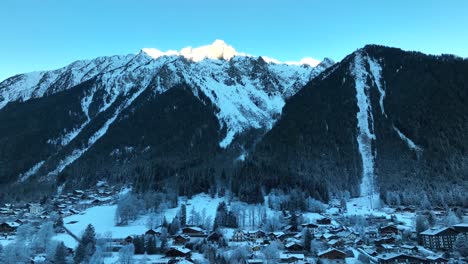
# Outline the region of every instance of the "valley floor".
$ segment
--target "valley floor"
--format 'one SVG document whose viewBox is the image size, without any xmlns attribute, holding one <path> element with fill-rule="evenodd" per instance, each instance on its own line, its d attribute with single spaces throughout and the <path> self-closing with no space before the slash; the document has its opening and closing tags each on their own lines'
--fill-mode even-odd
<svg viewBox="0 0 468 264">
<path fill-rule="evenodd" d="M 94 227 L 97 239 L 105 240 L 108 246 L 102 256 L 104 263 L 122 263 L 123 253 L 131 244 L 132 251 L 139 251 L 136 241 L 141 237 L 147 244 L 151 236 L 158 250 L 147 254 L 132 253 L 128 257 L 137 263 L 219 263 L 220 258 L 233 263 L 234 259 L 244 259 L 249 263 L 315 263 L 319 260 L 323 263 L 329 260 L 336 260 L 340 263 L 385 263 L 389 259 L 418 259 L 433 263 L 429 260 L 439 258 L 448 260 L 458 257 L 457 253 L 453 250 L 432 249 L 425 244 L 417 243 L 419 235 L 416 231 L 416 215 L 436 215 L 434 227 L 446 224 L 448 212 L 437 209 L 430 211 L 418 211 L 410 207 L 401 207 L 395 208 L 382 206 L 377 195 L 349 199 L 345 204 L 337 200 L 333 200 L 320 212 L 310 212 L 294 213 L 270 208 L 267 196 L 264 205 L 249 205 L 223 197 L 211 197 L 206 194 L 199 194 L 189 199 L 179 198 L 178 207 L 162 209 L 158 212 L 140 213 L 138 217 L 124 225 L 116 225 L 117 200 L 129 191 L 108 191 L 106 198 L 96 193 L 70 203 L 69 198 L 82 195 L 82 191 L 77 190 L 76 194 L 59 199 L 60 203 L 55 205 L 55 211 L 63 216 L 63 229 L 55 229 L 57 233 L 50 238 L 54 243 L 62 242 L 72 255 L 76 250 L 85 229 L 90 225 Z M 40 231 L 47 221 L 50 221 L 51 214 L 26 212 L 9 218 L 4 223 L 17 222 L 19 226 L 29 223 Z M 237 227 L 213 226 L 219 219 L 219 206 L 223 201 L 226 205 L 227 209 L 236 216 Z M 6 232 L 2 223 L 4 235 L 0 240 L 4 249 L 18 242 L 18 237 L 23 230 L 19 227 L 14 228 L 18 231 Z M 179 223 L 175 231 L 171 230 L 175 219 L 181 217 L 182 206 L 186 207 L 185 225 Z M 464 208 L 464 217 L 458 221 L 466 224 L 457 224 L 467 237 L 468 210 Z M 43 256 L 44 260 L 51 257 L 46 252 L 33 257 Z M 167 229 L 163 226 L 165 221 L 169 222 Z M 34 245 L 34 238 L 29 245 Z M 40 259 L 36 259 L 36 263 L 40 263 Z"/>
</svg>

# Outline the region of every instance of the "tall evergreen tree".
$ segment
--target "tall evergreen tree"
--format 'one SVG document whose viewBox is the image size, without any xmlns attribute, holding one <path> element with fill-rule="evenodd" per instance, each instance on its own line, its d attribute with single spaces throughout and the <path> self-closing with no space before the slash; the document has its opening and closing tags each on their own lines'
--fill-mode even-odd
<svg viewBox="0 0 468 264">
<path fill-rule="evenodd" d="M 66 250 L 65 246 L 63 242 L 62 242 L 58 244 L 56 250 L 54 257 L 54 264 L 66 264 Z"/>
<path fill-rule="evenodd" d="M 305 250 L 309 252 L 311 249 L 311 243 L 313 238 L 311 233 L 309 229 L 308 228 L 304 228 L 302 236 L 303 238 L 303 245 Z"/>
<path fill-rule="evenodd" d="M 156 242 L 155 236 L 149 236 L 146 241 L 146 253 L 150 255 L 156 254 L 157 253 Z M 135 248 L 135 253 L 136 251 L 136 246 Z"/>
<path fill-rule="evenodd" d="M 135 253 L 136 254 L 143 254 L 145 251 L 145 240 L 144 236 L 135 236 L 133 240 L 134 247 Z M 151 237 L 153 237 L 153 235 L 148 236 Z"/>
<path fill-rule="evenodd" d="M 94 227 L 90 224 L 89 224 L 85 230 L 76 250 L 74 258 L 75 263 L 78 264 L 82 262 L 88 262 L 91 257 L 94 253 L 96 249 L 96 236 Z"/>
<path fill-rule="evenodd" d="M 180 225 L 183 227 L 187 226 L 186 225 L 187 219 L 187 212 L 186 205 L 184 204 L 182 204 L 181 207 L 179 214 L 180 221 Z"/>
</svg>

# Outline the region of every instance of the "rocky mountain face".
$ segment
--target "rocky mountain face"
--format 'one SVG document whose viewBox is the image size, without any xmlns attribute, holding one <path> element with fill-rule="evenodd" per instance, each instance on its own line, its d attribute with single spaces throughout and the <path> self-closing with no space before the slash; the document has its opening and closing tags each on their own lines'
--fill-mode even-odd
<svg viewBox="0 0 468 264">
<path fill-rule="evenodd" d="M 367 46 L 347 56 L 344 60 L 328 69 L 287 101 L 280 119 L 258 144 L 250 159 L 244 163 L 238 178 L 240 182 L 255 176 L 268 189 L 287 186 L 305 189 L 319 198 L 325 195 L 317 190 L 324 189 L 335 193 L 344 190 L 350 190 L 353 195 L 367 195 L 379 192 L 385 200 L 389 196 L 399 201 L 416 202 L 431 200 L 440 204 L 451 203 L 463 197 L 468 189 L 468 94 L 468 61 L 451 55 L 432 56 L 379 46 Z"/>
<path fill-rule="evenodd" d="M 217 41 L 211 45 L 198 48 L 187 48 L 177 52 L 162 52 L 152 49 L 145 49 L 135 55 L 103 57 L 87 61 L 78 61 L 58 70 L 16 75 L 0 83 L 0 182 L 4 190 L 14 187 L 16 196 L 39 189 L 50 190 L 65 187 L 87 186 L 101 179 L 139 184 L 146 187 L 159 184 L 175 177 L 187 182 L 201 177 L 196 175 L 211 175 L 222 167 L 232 168 L 237 161 L 242 161 L 265 132 L 271 129 L 280 115 L 286 99 L 292 96 L 317 75 L 334 63 L 327 59 L 315 67 L 308 65 L 296 65 L 268 62 L 263 58 L 237 53 L 233 48 L 221 41 Z M 208 183 L 201 183 L 200 191 L 204 190 Z"/>
</svg>

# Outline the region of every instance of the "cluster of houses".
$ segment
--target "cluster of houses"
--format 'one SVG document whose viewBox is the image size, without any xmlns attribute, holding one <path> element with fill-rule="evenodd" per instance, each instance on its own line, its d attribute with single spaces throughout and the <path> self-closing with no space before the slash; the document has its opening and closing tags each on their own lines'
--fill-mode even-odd
<svg viewBox="0 0 468 264">
<path fill-rule="evenodd" d="M 388 224 L 375 228 L 367 228 L 365 235 L 368 241 L 364 242 L 361 235 L 349 228 L 340 225 L 328 217 L 323 217 L 311 223 L 304 223 L 298 227 L 288 226 L 277 232 L 267 232 L 260 230 L 247 231 L 239 229 L 221 233 L 209 232 L 198 227 L 189 226 L 184 228 L 177 234 L 170 237 L 169 249 L 165 252 L 165 257 L 154 263 L 177 263 L 177 261 L 191 261 L 193 241 L 205 240 L 209 243 L 217 243 L 223 239 L 228 242 L 230 247 L 234 247 L 242 245 L 250 247 L 253 253 L 247 263 L 266 263 L 255 254 L 274 241 L 281 243 L 283 248 L 279 255 L 279 263 L 315 263 L 316 259 L 323 263 L 346 263 L 346 258 L 355 258 L 356 251 L 366 256 L 373 263 L 411 263 L 436 264 L 449 263 L 449 259 L 443 258 L 440 250 L 451 250 L 457 235 L 461 233 L 468 236 L 468 224 L 461 224 L 450 227 L 426 230 L 420 234 L 422 238 L 422 245 L 402 243 L 401 236 L 403 229 L 407 227 L 397 225 L 390 222 L 376 219 L 370 221 Z M 301 229 L 308 229 L 316 243 L 321 244 L 320 250 L 312 254 L 304 245 Z M 159 229 L 153 230 L 147 230 L 146 235 L 152 235 L 159 236 L 161 233 Z M 441 254 L 427 255 L 428 249 Z M 131 242 L 131 236 L 126 241 Z"/>
<path fill-rule="evenodd" d="M 82 190 L 75 190 L 71 192 L 54 197 L 52 201 L 52 209 L 47 205 L 44 206 L 38 203 L 29 203 L 22 205 L 4 204 L 4 206 L 0 207 L 0 236 L 7 237 L 15 234 L 17 228 L 23 224 L 29 223 L 33 226 L 38 227 L 46 220 L 49 219 L 51 214 L 55 213 L 62 217 L 66 217 L 71 215 L 78 214 L 87 208 L 98 205 L 108 203 L 114 200 L 114 197 L 117 192 L 114 188 L 110 187 L 104 182 L 95 188 L 84 191 Z"/>
</svg>

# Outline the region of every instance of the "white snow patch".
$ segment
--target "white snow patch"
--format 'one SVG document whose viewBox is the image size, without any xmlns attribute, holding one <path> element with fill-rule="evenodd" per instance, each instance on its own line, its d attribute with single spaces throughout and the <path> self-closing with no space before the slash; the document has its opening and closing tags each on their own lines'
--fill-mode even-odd
<svg viewBox="0 0 468 264">
<path fill-rule="evenodd" d="M 422 149 L 422 148 L 418 146 L 410 139 L 403 134 L 399 129 L 394 126 L 393 127 L 393 128 L 397 133 L 402 140 L 407 144 L 409 148 L 415 151 L 421 151 Z"/>
<path fill-rule="evenodd" d="M 147 224 L 149 215 L 145 215 L 130 223 L 126 226 L 115 226 L 115 212 L 117 208 L 117 205 L 104 205 L 100 206 L 92 207 L 81 213 L 64 218 L 64 224 L 66 228 L 79 237 L 89 224 L 93 225 L 97 234 L 104 234 L 111 231 L 113 238 L 124 238 L 130 235 L 143 235 L 148 229 Z M 220 202 L 225 201 L 225 198 L 212 198 L 206 194 L 199 194 L 186 201 L 180 200 L 179 205 L 185 203 L 187 212 L 187 221 L 189 221 L 192 209 L 206 217 L 210 217 L 213 222 L 216 214 L 216 209 Z M 169 222 L 176 216 L 180 209 L 180 206 L 178 207 L 165 210 L 162 214 Z M 56 239 L 63 241 L 70 238 L 63 236 Z"/>
<path fill-rule="evenodd" d="M 369 195 L 351 199 L 346 203 L 346 210 L 347 210 L 345 215 L 351 216 L 356 215 L 365 215 L 384 216 L 387 214 L 378 209 L 380 208 L 380 201 L 379 194 L 373 194 Z"/>
<path fill-rule="evenodd" d="M 40 161 L 27 171 L 24 173 L 19 175 L 19 182 L 23 182 L 27 180 L 31 176 L 35 174 L 42 166 L 44 163 L 44 161 Z"/>
<path fill-rule="evenodd" d="M 356 52 L 354 63 L 351 67 L 351 71 L 355 78 L 356 97 L 359 110 L 357 113 L 357 120 L 358 132 L 357 139 L 359 150 L 361 156 L 363 169 L 362 182 L 360 186 L 361 196 L 373 195 L 374 191 L 374 164 L 375 154 L 372 149 L 372 141 L 376 139 L 374 134 L 372 110 L 369 95 L 369 91 L 370 87 L 366 84 L 368 74 L 365 68 L 363 56 L 360 52 Z"/>
<path fill-rule="evenodd" d="M 61 233 L 52 237 L 52 239 L 58 241 L 63 242 L 66 247 L 74 249 L 78 246 L 78 243 L 73 237 L 66 233 Z"/>
<path fill-rule="evenodd" d="M 377 87 L 380 94 L 379 104 L 381 109 L 382 114 L 386 117 L 387 117 L 384 107 L 384 102 L 385 94 L 386 96 L 385 90 L 382 84 L 382 79 L 381 75 L 382 69 L 379 63 L 377 62 L 373 59 L 369 57 L 367 57 L 367 61 L 369 65 L 373 80 Z"/>
</svg>

